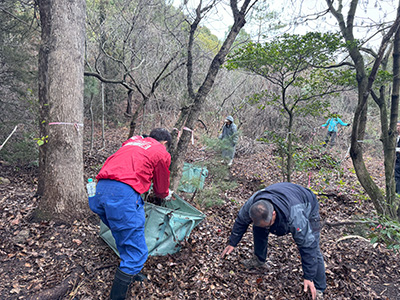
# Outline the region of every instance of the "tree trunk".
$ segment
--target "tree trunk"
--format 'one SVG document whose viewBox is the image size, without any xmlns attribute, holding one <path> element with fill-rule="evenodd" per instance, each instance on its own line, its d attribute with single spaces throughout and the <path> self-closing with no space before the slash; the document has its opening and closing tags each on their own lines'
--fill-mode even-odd
<svg viewBox="0 0 400 300">
<path fill-rule="evenodd" d="M 190 109 L 188 106 L 185 106 L 181 108 L 181 111 L 177 120 L 175 124 L 175 128 L 173 129 L 171 134 L 172 138 L 170 149 L 176 149 L 178 144 L 179 139 L 179 128 L 183 128 L 184 125 L 187 119 Z"/>
<path fill-rule="evenodd" d="M 129 90 L 127 94 L 127 100 L 126 115 L 129 116 L 132 114 L 132 101 L 133 91 L 131 90 Z"/>
<path fill-rule="evenodd" d="M 362 148 L 359 141 L 363 140 L 365 131 L 367 111 L 367 100 L 369 95 L 378 70 L 382 62 L 387 45 L 391 37 L 399 30 L 400 14 L 400 6 L 398 6 L 397 18 L 382 40 L 380 48 L 370 72 L 369 76 L 366 76 L 365 66 L 358 63 L 360 60 L 361 54 L 358 49 L 351 49 L 350 54 L 356 64 L 356 68 L 358 84 L 359 102 L 355 114 L 352 134 L 350 155 L 351 155 L 358 179 L 370 197 L 373 202 L 378 214 L 385 215 L 392 217 L 397 217 L 394 211 L 395 207 L 393 202 L 397 198 L 393 193 L 393 183 L 390 178 L 393 171 L 394 149 L 393 145 L 394 139 L 392 131 L 394 130 L 398 113 L 398 99 L 394 95 L 397 93 L 393 89 L 390 122 L 390 130 L 386 130 L 383 126 L 387 126 L 385 121 L 381 124 L 382 130 L 382 134 L 386 133 L 390 135 L 382 138 L 387 139 L 386 150 L 384 145 L 384 156 L 385 174 L 390 174 L 386 181 L 386 197 L 380 190 L 370 175 L 365 165 L 362 155 Z M 393 71 L 396 72 L 394 63 Z M 381 116 L 381 118 L 387 118 L 387 116 Z M 395 84 L 396 75 L 393 82 Z M 393 103 L 395 99 L 397 103 Z"/>
<path fill-rule="evenodd" d="M 397 133 L 396 126 L 397 128 L 398 104 L 398 99 L 392 96 L 392 100 L 390 104 L 388 103 L 385 85 L 382 85 L 379 90 L 379 97 L 372 89 L 371 94 L 379 108 L 381 125 L 381 141 L 383 146 L 385 174 L 386 194 L 386 203 L 396 203 L 396 188 L 394 174 L 396 156 L 395 153 Z M 393 74 L 396 74 L 396 64 L 399 64 L 395 60 L 397 59 L 395 54 L 398 49 L 394 49 L 393 55 L 394 59 L 393 64 Z M 382 63 L 382 69 L 387 72 L 387 65 L 389 57 L 389 53 L 388 53 Z M 385 205 L 382 205 L 382 209 L 386 215 Z M 392 217 L 396 215 L 391 211 L 389 212 Z M 389 106 L 392 113 L 389 115 L 388 110 Z M 392 204 L 388 207 L 394 207 Z M 394 76 L 393 81 L 395 80 L 396 76 Z M 393 93 L 396 93 L 395 88 Z M 395 87 L 394 81 L 393 86 Z"/>
<path fill-rule="evenodd" d="M 42 196 L 34 216 L 35 220 L 45 220 L 52 219 L 64 222 L 70 222 L 80 216 L 87 204 L 87 197 L 84 189 L 83 172 L 83 96 L 84 82 L 83 78 L 84 68 L 85 14 L 86 5 L 84 0 L 40 0 L 39 4 L 42 33 L 42 41 L 39 58 L 39 99 L 41 106 L 41 133 L 45 138 L 48 134 L 47 142 L 40 152 L 40 169 L 38 191 Z"/>
<path fill-rule="evenodd" d="M 127 138 L 129 138 L 133 136 L 135 132 L 137 123 L 137 118 L 138 120 L 139 115 L 143 108 L 146 104 L 148 100 L 148 98 L 146 97 L 144 97 L 141 103 L 142 104 L 139 104 L 134 114 L 132 115 L 130 125 L 130 129 L 129 134 Z M 145 117 L 144 115 L 143 118 Z"/>
<path fill-rule="evenodd" d="M 105 148 L 105 83 L 102 82 L 101 85 L 101 107 L 102 105 L 101 114 L 101 122 L 102 140 L 102 148 Z"/>
<path fill-rule="evenodd" d="M 330 0 L 326 0 L 330 11 L 334 15 L 338 22 L 342 34 L 347 43 L 350 56 L 355 65 L 358 88 L 358 104 L 354 115 L 352 132 L 350 153 L 356 173 L 358 179 L 365 190 L 373 202 L 378 214 L 393 216 L 392 189 L 393 184 L 389 178 L 385 183 L 390 185 L 385 188 L 390 193 L 385 196 L 375 182 L 367 170 L 363 157 L 362 143 L 365 131 L 367 118 L 367 101 L 379 67 L 390 39 L 398 30 L 400 21 L 400 5 L 398 5 L 396 18 L 392 25 L 382 39 L 381 45 L 373 63 L 371 70 L 368 76 L 364 60 L 353 34 L 354 22 L 356 10 L 359 0 L 351 0 L 346 22 L 342 14 L 342 6 L 340 3 L 337 10 L 333 7 L 334 1 Z M 394 140 L 390 141 L 390 136 L 382 136 L 382 139 L 389 148 L 385 149 L 385 168 L 392 168 L 389 170 L 385 169 L 385 173 L 392 176 L 393 168 L 393 160 L 394 150 L 392 145 Z M 393 91 L 390 123 L 390 130 L 385 130 L 390 135 L 395 127 L 394 123 L 398 113 L 398 98 L 395 96 L 398 92 Z M 386 132 L 383 127 L 382 134 Z M 397 100 L 397 104 L 392 102 Z M 386 117 L 381 115 L 381 119 Z M 380 125 L 385 126 L 385 122 Z M 389 138 L 389 142 L 384 140 Z M 395 65 L 393 69 L 395 73 Z"/>
<path fill-rule="evenodd" d="M 93 101 L 94 95 L 95 94 L 91 93 L 89 106 L 90 120 L 90 154 L 93 150 L 94 138 L 94 122 L 93 105 Z"/>
<path fill-rule="evenodd" d="M 368 93 L 367 88 L 367 81 L 368 79 L 365 75 L 359 83 L 358 94 L 359 99 L 357 108 L 354 116 L 351 140 L 350 156 L 351 156 L 358 180 L 371 198 L 378 213 L 383 213 L 381 203 L 384 202 L 384 197 L 379 188 L 373 180 L 366 167 L 363 156 L 362 141 L 363 142 L 366 123 L 367 107 L 367 96 L 364 94 Z"/>
<path fill-rule="evenodd" d="M 293 158 L 292 154 L 293 150 L 292 151 L 293 145 L 292 146 L 293 140 L 293 136 L 292 132 L 293 128 L 293 114 L 291 111 L 289 114 L 289 118 L 287 146 L 287 172 L 286 176 L 287 182 L 291 182 L 291 174 L 292 170 Z"/>
<path fill-rule="evenodd" d="M 192 86 L 191 77 L 193 70 L 189 68 L 191 65 L 190 61 L 192 48 L 188 47 L 188 86 L 189 95 L 193 94 L 191 98 L 193 99 L 193 103 L 189 110 L 187 120 L 186 118 L 185 127 L 193 130 L 195 123 L 199 116 L 200 111 L 206 99 L 206 98 L 214 84 L 215 80 L 220 68 L 224 62 L 225 58 L 228 53 L 240 30 L 245 24 L 245 15 L 250 4 L 251 0 L 245 0 L 239 12 L 237 2 L 237 1 L 231 0 L 231 6 L 234 18 L 234 22 L 228 35 L 221 48 L 212 61 L 205 79 L 196 94 L 193 93 Z M 186 130 L 182 130 L 181 136 L 177 144 L 176 148 L 172 150 L 172 160 L 170 168 L 171 174 L 171 189 L 176 189 L 180 180 L 184 159 L 191 137 L 192 132 Z"/>
<path fill-rule="evenodd" d="M 394 40 L 393 53 L 393 87 L 391 103 L 391 117 L 390 115 L 391 125 L 392 141 L 391 145 L 396 146 L 395 130 L 397 123 L 398 117 L 399 103 L 400 81 L 400 26 L 396 32 Z M 400 220 L 400 202 L 395 192 L 394 183 L 394 179 L 391 182 L 392 191 L 390 200 L 388 204 L 391 209 L 391 214 L 393 218 Z M 394 160 L 395 154 L 393 154 L 392 163 Z M 391 153 L 396 153 L 393 149 Z M 392 164 L 392 171 L 394 168 Z"/>
</svg>

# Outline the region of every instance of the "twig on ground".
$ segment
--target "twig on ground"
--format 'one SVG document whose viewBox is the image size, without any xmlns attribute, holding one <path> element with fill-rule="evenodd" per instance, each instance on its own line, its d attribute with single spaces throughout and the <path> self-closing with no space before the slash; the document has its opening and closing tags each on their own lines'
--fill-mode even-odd
<svg viewBox="0 0 400 300">
<path fill-rule="evenodd" d="M 369 243 L 370 241 L 367 239 L 361 236 L 355 235 L 348 235 L 350 236 L 345 236 L 338 239 L 336 242 L 337 243 L 344 240 L 351 239 L 360 239 Z"/>
</svg>

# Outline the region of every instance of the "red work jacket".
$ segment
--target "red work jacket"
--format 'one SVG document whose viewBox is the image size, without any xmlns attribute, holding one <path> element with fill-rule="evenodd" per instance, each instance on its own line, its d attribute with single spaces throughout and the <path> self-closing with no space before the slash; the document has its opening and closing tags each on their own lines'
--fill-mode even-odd
<svg viewBox="0 0 400 300">
<path fill-rule="evenodd" d="M 166 150 L 165 146 L 154 139 L 150 137 L 144 138 L 140 136 L 133 136 L 122 144 L 121 148 L 107 159 L 99 173 L 96 177 L 97 180 L 104 179 L 109 179 L 119 181 L 129 185 L 136 191 L 141 194 L 149 190 L 153 180 L 153 189 L 156 195 L 161 198 L 168 196 L 170 182 L 169 179 L 170 173 L 169 169 L 171 161 L 171 156 Z"/>
</svg>

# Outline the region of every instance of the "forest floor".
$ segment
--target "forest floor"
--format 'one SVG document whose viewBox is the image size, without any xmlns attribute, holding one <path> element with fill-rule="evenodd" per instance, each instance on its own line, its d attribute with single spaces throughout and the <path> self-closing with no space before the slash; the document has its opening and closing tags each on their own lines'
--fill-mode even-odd
<svg viewBox="0 0 400 300">
<path fill-rule="evenodd" d="M 282 181 L 273 153 L 273 147 L 267 144 L 247 145 L 244 139 L 238 147 L 238 154 L 230 170 L 229 181 L 236 182 L 236 187 L 220 195 L 221 205 L 208 209 L 201 208 L 191 194 L 181 195 L 190 203 L 203 211 L 207 216 L 203 222 L 192 231 L 190 237 L 179 252 L 168 256 L 150 257 L 142 270 L 150 280 L 144 283 L 133 283 L 127 299 L 312 299 L 302 290 L 302 272 L 298 250 L 290 236 L 280 237 L 270 236 L 268 262 L 269 267 L 263 271 L 246 271 L 239 262 L 252 255 L 252 233 L 248 231 L 233 253 L 224 259 L 219 256 L 225 247 L 238 210 L 248 197 L 263 186 Z M 19 166 L 12 166 L 0 161 L 0 177 L 4 178 L 0 184 L 0 299 L 107 299 L 119 259 L 99 236 L 99 220 L 89 209 L 86 218 L 69 225 L 60 225 L 52 222 L 32 223 L 30 217 L 38 201 L 35 195 L 38 168 Z M 321 249 L 325 258 L 327 281 L 326 299 L 400 299 L 400 256 L 380 243 L 372 244 L 361 237 L 355 226 L 332 226 L 324 225 L 321 232 Z M 344 172 L 337 172 L 335 168 L 326 173 L 326 180 L 321 183 L 319 167 L 294 174 L 292 182 L 318 190 L 321 216 L 324 222 L 336 223 L 374 215 L 373 203 L 364 195 L 352 170 L 351 159 L 342 162 Z M 127 135 L 123 129 L 107 131 L 106 148 L 96 151 L 85 150 L 85 176 L 94 177 L 105 159 L 121 145 L 121 136 Z M 189 150 L 188 162 L 208 160 L 213 153 L 205 151 L 197 141 Z M 375 179 L 383 178 L 381 162 L 368 157 L 368 162 L 373 170 Z M 206 185 L 212 181 L 211 173 L 206 180 Z M 338 158 L 337 153 L 332 153 L 332 159 Z M 357 237 L 342 239 L 350 234 Z"/>
</svg>

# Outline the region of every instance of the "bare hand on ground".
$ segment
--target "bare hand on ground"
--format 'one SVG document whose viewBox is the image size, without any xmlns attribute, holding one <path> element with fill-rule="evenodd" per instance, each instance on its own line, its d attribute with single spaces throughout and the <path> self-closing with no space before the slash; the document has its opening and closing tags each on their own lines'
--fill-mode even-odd
<svg viewBox="0 0 400 300">
<path fill-rule="evenodd" d="M 222 258 L 226 255 L 231 253 L 234 249 L 234 247 L 230 245 L 228 245 L 224 250 L 221 255 Z"/>
<path fill-rule="evenodd" d="M 313 282 L 309 280 L 304 279 L 304 292 L 307 292 L 309 287 L 311 292 L 312 298 L 314 300 L 316 299 L 316 289 Z"/>
</svg>

